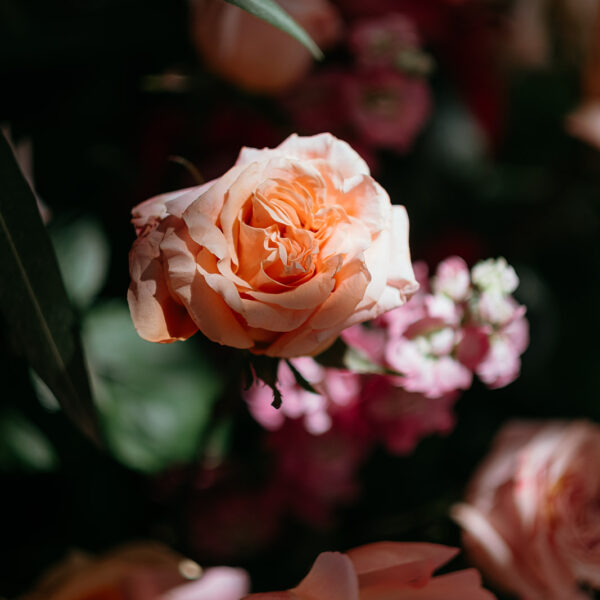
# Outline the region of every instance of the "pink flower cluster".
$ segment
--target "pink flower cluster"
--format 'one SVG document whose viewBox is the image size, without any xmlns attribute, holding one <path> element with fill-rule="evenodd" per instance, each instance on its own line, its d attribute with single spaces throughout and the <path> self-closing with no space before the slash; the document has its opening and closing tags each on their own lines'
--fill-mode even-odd
<svg viewBox="0 0 600 600">
<path fill-rule="evenodd" d="M 358 19 L 349 24 L 348 44 L 355 61 L 350 68 L 331 67 L 318 71 L 303 81 L 284 101 L 298 129 L 311 133 L 321 130 L 323 122 L 327 124 L 326 128 L 351 140 L 354 146 L 368 158 L 372 158 L 371 152 L 381 147 L 407 153 L 423 127 L 431 110 L 431 96 L 429 87 L 424 77 L 431 68 L 431 60 L 421 49 L 421 42 L 415 24 L 402 14 L 395 12 L 371 18 Z"/>
<path fill-rule="evenodd" d="M 427 267 L 421 263 L 415 264 L 415 271 L 421 285 L 419 293 L 404 307 L 390 311 L 371 323 L 369 327 L 357 326 L 344 331 L 343 336 L 346 342 L 363 353 L 373 362 L 401 375 L 392 378 L 393 383 L 408 391 L 420 393 L 430 398 L 438 398 L 455 391 L 469 389 L 475 372 L 489 388 L 503 387 L 516 379 L 520 371 L 520 356 L 528 346 L 528 324 L 524 317 L 525 307 L 517 304 L 511 295 L 519 285 L 515 270 L 502 258 L 479 262 L 471 271 L 460 257 L 451 257 L 440 263 L 430 283 L 427 279 Z"/>
<path fill-rule="evenodd" d="M 275 457 L 274 470 L 278 488 L 286 490 L 293 512 L 312 522 L 326 522 L 332 506 L 351 500 L 358 490 L 354 475 L 374 443 L 383 443 L 392 454 L 408 454 L 422 438 L 433 433 L 449 433 L 454 425 L 453 406 L 461 391 L 470 387 L 474 372 L 491 389 L 507 385 L 519 375 L 521 354 L 528 344 L 528 325 L 524 315 L 525 309 L 511 297 L 519 282 L 514 270 L 503 258 L 479 262 L 471 271 L 460 257 L 451 257 L 440 263 L 430 282 L 423 262 L 413 265 L 422 288 L 408 303 L 366 324 L 347 329 L 342 336 L 354 357 L 353 365 L 364 365 L 364 372 L 325 367 L 309 357 L 291 359 L 291 364 L 311 385 L 317 394 L 300 386 L 290 368 L 283 360 L 278 368 L 278 385 L 284 401 L 278 410 L 272 406 L 272 390 L 258 382 L 243 394 L 250 411 L 259 423 L 269 431 L 267 442 Z"/>
</svg>

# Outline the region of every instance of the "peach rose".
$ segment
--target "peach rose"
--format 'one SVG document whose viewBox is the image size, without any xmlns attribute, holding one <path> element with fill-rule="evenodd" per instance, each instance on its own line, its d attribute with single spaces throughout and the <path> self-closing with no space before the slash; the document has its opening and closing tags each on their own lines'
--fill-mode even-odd
<svg viewBox="0 0 600 600">
<path fill-rule="evenodd" d="M 414 543 L 378 542 L 359 547 L 344 554 L 336 552 L 324 552 L 318 556 L 311 570 L 298 586 L 286 592 L 278 592 L 251 594 L 243 600 L 438 600 L 493 600 L 494 596 L 482 588 L 479 574 L 473 569 L 433 577 L 433 572 L 457 554 L 456 549 L 434 544 Z"/>
<path fill-rule="evenodd" d="M 515 422 L 504 427 L 496 439 L 491 452 L 479 469 L 469 487 L 465 504 L 455 506 L 453 516 L 465 530 L 464 541 L 474 561 L 500 586 L 527 600 L 578 600 L 591 597 L 580 588 L 578 582 L 593 588 L 600 588 L 600 426 L 584 421 L 551 423 Z"/>
<path fill-rule="evenodd" d="M 270 24 L 223 0 L 191 0 L 191 18 L 192 40 L 210 69 L 229 81 L 249 91 L 272 94 L 287 90 L 308 73 L 313 61 L 309 51 L 298 41 Z M 317 45 L 323 48 L 330 46 L 337 40 L 341 31 L 341 18 L 333 5 L 326 0 L 277 0 L 278 4 L 307 31 Z"/>
<path fill-rule="evenodd" d="M 327 348 L 344 328 L 377 316 L 404 303 L 418 288 L 412 269 L 408 245 L 408 219 L 403 206 L 392 206 L 385 190 L 370 177 L 367 165 L 349 145 L 327 133 L 311 137 L 291 136 L 275 149 L 243 148 L 234 166 L 218 179 L 190 189 L 165 194 L 142 203 L 133 210 L 133 220 L 138 236 L 130 253 L 131 283 L 127 297 L 135 327 L 142 338 L 163 343 L 188 338 L 198 329 L 214 342 L 276 357 L 315 355 Z"/>
</svg>

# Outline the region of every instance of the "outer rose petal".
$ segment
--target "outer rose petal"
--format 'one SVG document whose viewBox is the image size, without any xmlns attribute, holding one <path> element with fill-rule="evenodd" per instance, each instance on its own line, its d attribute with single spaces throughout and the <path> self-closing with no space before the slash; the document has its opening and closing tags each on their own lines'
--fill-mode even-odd
<svg viewBox="0 0 600 600">
<path fill-rule="evenodd" d="M 359 600 L 359 594 L 357 578 L 349 558 L 343 554 L 335 552 L 324 552 L 319 555 L 309 573 L 298 586 L 286 592 L 277 592 L 253 594 L 247 596 L 242 600 Z"/>
<path fill-rule="evenodd" d="M 359 547 L 349 551 L 348 555 L 352 561 L 359 578 L 361 589 L 371 586 L 388 584 L 399 585 L 424 585 L 435 570 L 447 562 L 458 553 L 458 549 L 432 544 L 414 543 L 379 542 Z"/>
<path fill-rule="evenodd" d="M 283 156 L 290 159 L 307 160 L 318 160 L 328 165 L 330 170 L 339 172 L 340 176 L 345 179 L 361 174 L 369 175 L 370 171 L 366 163 L 360 156 L 348 143 L 335 137 L 329 133 L 323 133 L 318 135 L 302 137 L 296 134 L 292 134 L 277 147 L 273 149 L 266 148 L 260 149 L 243 147 L 236 162 L 236 166 L 245 165 L 258 160 L 262 161 L 272 157 L 279 157 Z"/>
<path fill-rule="evenodd" d="M 128 302 L 134 325 L 140 336 L 149 341 L 158 342 L 167 342 L 186 339 L 195 333 L 198 329 L 189 315 L 185 307 L 178 303 L 172 298 L 165 278 L 162 260 L 160 256 L 158 245 L 163 236 L 162 232 L 155 230 L 145 237 L 137 238 L 130 253 L 130 271 L 132 280 L 127 295 Z"/>
</svg>

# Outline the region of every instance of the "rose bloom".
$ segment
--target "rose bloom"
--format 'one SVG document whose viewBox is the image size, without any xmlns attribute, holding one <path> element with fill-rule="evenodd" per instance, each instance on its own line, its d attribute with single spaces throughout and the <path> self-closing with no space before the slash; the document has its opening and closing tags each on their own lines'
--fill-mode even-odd
<svg viewBox="0 0 600 600">
<path fill-rule="evenodd" d="M 324 552 L 319 555 L 307 576 L 294 588 L 285 592 L 257 593 L 246 596 L 245 600 L 438 600 L 493 600 L 495 596 L 481 588 L 479 573 L 471 569 L 434 577 L 433 572 L 457 554 L 458 550 L 435 544 L 417 543 L 379 542 L 355 548 L 344 554 L 336 552 Z"/>
<path fill-rule="evenodd" d="M 191 30 L 193 42 L 210 69 L 231 82 L 249 91 L 272 94 L 288 89 L 304 77 L 308 72 L 313 62 L 310 52 L 298 41 L 272 25 L 245 11 L 222 0 L 191 0 Z M 307 31 L 317 45 L 323 48 L 330 46 L 338 39 L 341 32 L 341 20 L 335 7 L 326 0 L 276 0 L 278 4 Z"/>
<path fill-rule="evenodd" d="M 598 425 L 585 421 L 551 422 L 513 422 L 504 427 L 496 438 L 491 452 L 476 473 L 468 488 L 465 503 L 455 507 L 453 516 L 464 529 L 464 541 L 477 565 L 500 586 L 527 600 L 577 600 L 592 597 L 579 588 L 578 582 L 595 589 L 600 587 L 600 429 Z"/>
<path fill-rule="evenodd" d="M 153 342 L 168 342 L 189 337 L 199 329 L 214 342 L 271 356 L 288 357 L 317 354 L 326 349 L 345 328 L 377 316 L 404 303 L 418 288 L 412 269 L 408 245 L 408 219 L 403 206 L 392 206 L 385 190 L 371 178 L 366 163 L 344 142 L 327 133 L 311 137 L 291 136 L 275 149 L 243 148 L 235 165 L 218 179 L 196 187 L 165 194 L 146 201 L 133 209 L 133 220 L 138 236 L 130 253 L 131 284 L 127 295 L 134 324 L 141 337 Z"/>
<path fill-rule="evenodd" d="M 137 543 L 121 547 L 101 557 L 93 558 L 83 554 L 74 554 L 65 561 L 49 570 L 32 592 L 24 596 L 22 600 L 212 600 L 217 597 L 221 600 L 237 600 L 249 590 L 249 576 L 244 570 L 225 567 L 215 567 L 204 571 L 195 563 L 156 543 Z"/>
</svg>

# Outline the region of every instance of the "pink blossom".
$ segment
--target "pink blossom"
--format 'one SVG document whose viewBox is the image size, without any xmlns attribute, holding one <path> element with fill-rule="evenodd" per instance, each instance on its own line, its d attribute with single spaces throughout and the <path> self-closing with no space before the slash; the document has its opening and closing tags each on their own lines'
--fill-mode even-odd
<svg viewBox="0 0 600 600">
<path fill-rule="evenodd" d="M 376 438 L 383 440 L 388 450 L 396 454 L 406 454 L 412 451 L 422 438 L 433 433 L 445 434 L 450 432 L 454 426 L 455 421 L 452 408 L 458 396 L 457 391 L 435 398 L 428 398 L 422 394 L 410 392 L 404 388 L 395 384 L 392 377 L 374 375 L 369 378 L 363 389 L 362 415 Z"/>
<path fill-rule="evenodd" d="M 527 600 L 581 600 L 592 597 L 578 587 L 579 582 L 600 590 L 600 517 L 598 510 L 600 493 L 600 426 L 584 421 L 565 422 L 550 421 L 546 422 L 513 422 L 504 427 L 497 436 L 490 453 L 472 479 L 464 503 L 454 507 L 454 517 L 465 530 L 464 540 L 471 556 L 484 572 L 500 586 Z"/>
<path fill-rule="evenodd" d="M 283 398 L 282 406 L 277 409 L 272 406 L 273 396 L 272 390 L 262 383 L 255 383 L 244 395 L 250 410 L 255 419 L 268 430 L 280 429 L 286 419 L 302 419 L 307 430 L 314 434 L 325 433 L 331 426 L 331 416 L 338 408 L 357 402 L 360 391 L 360 383 L 357 374 L 342 370 L 325 368 L 309 357 L 300 357 L 291 361 L 294 366 L 315 389 L 319 393 L 313 393 L 304 389 L 297 383 L 291 370 L 285 362 L 281 361 L 278 368 L 278 386 Z"/>
<path fill-rule="evenodd" d="M 454 557 L 458 551 L 444 546 L 423 543 L 378 542 L 353 549 L 344 554 L 337 552 L 324 552 L 319 555 L 307 576 L 296 587 L 287 591 L 247 595 L 246 600 L 385 600 L 393 598 L 397 600 L 484 600 L 493 600 L 494 596 L 482 588 L 479 575 L 473 568 L 435 577 L 433 572 Z"/>
<path fill-rule="evenodd" d="M 490 388 L 498 388 L 506 386 L 517 378 L 520 372 L 521 361 L 520 356 L 528 346 L 529 340 L 529 329 L 528 322 L 523 316 L 519 316 L 491 337 L 489 351 L 483 360 L 476 368 L 476 372 L 479 378 Z"/>
<path fill-rule="evenodd" d="M 329 523 L 332 517 L 332 511 L 336 506 L 350 502 L 356 497 L 360 489 L 356 476 L 358 468 L 363 461 L 369 448 L 369 443 L 365 426 L 360 420 L 360 414 L 353 407 L 344 411 L 340 420 L 339 415 L 334 422 L 334 426 L 325 433 L 317 436 L 311 434 L 297 421 L 287 421 L 281 429 L 270 434 L 267 439 L 267 444 L 274 454 L 274 481 L 287 506 L 299 517 L 313 524 L 322 525 Z"/>
<path fill-rule="evenodd" d="M 432 398 L 441 396 L 458 389 L 468 389 L 472 381 L 472 373 L 457 360 L 447 355 L 437 357 L 429 355 L 433 349 L 431 341 L 424 337 L 418 337 L 411 341 L 403 338 L 390 342 L 386 349 L 386 362 L 395 370 L 403 375 L 397 378 L 399 383 L 408 391 L 421 393 Z"/>
<path fill-rule="evenodd" d="M 402 152 L 408 151 L 424 125 L 431 111 L 431 96 L 427 83 L 423 80 L 392 71 L 371 71 L 359 73 L 350 81 L 348 89 L 348 99 L 352 121 L 364 141 L 376 147 L 387 148 Z"/>
<path fill-rule="evenodd" d="M 463 259 L 456 256 L 452 256 L 439 263 L 434 277 L 432 281 L 432 288 L 435 293 L 447 295 L 450 299 L 456 302 L 462 302 L 466 299 L 470 290 L 471 279 L 469 270 L 467 265 Z"/>
</svg>

